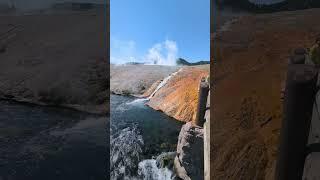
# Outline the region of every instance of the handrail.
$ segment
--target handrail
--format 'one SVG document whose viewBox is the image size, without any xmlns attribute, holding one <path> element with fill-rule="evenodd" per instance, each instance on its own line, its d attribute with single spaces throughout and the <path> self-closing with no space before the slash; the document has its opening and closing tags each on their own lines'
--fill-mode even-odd
<svg viewBox="0 0 320 180">
<path fill-rule="evenodd" d="M 206 109 L 207 101 L 209 90 L 209 83 L 204 79 L 206 78 L 202 78 L 199 86 L 199 90 L 198 105 L 196 117 L 194 124 L 198 126 L 203 127 L 203 125 L 205 121 L 205 113 Z"/>
<path fill-rule="evenodd" d="M 279 150 L 277 159 L 275 179 L 278 180 L 302 180 L 305 160 L 305 155 L 307 151 L 307 146 L 313 109 L 317 88 L 316 89 L 318 72 L 315 66 L 303 64 L 301 63 L 301 59 L 298 61 L 290 61 L 288 69 L 284 102 L 284 118 L 282 124 L 280 138 Z"/>
</svg>

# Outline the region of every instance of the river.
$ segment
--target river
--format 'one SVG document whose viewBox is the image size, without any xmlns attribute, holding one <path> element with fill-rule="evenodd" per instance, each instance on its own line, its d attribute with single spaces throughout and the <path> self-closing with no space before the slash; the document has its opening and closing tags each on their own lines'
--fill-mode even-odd
<svg viewBox="0 0 320 180">
<path fill-rule="evenodd" d="M 172 159 L 175 155 L 177 141 L 182 123 L 172 118 L 167 116 L 163 112 L 156 111 L 145 105 L 146 99 L 138 99 L 131 97 L 111 95 L 111 100 L 110 149 L 111 180 L 122 179 L 133 179 L 156 180 L 170 180 L 175 178 L 173 170 L 173 163 Z M 163 160 L 167 160 L 166 159 L 170 160 L 163 164 Z"/>
<path fill-rule="evenodd" d="M 22 180 L 26 180 L 30 179 L 35 180 L 52 180 L 67 179 L 88 180 L 92 179 L 97 180 L 103 180 L 108 179 L 108 163 L 107 156 L 109 148 L 109 141 L 107 129 L 108 125 L 108 120 L 107 116 L 98 116 L 68 109 L 53 107 L 45 107 L 0 100 L 0 179 Z"/>
</svg>

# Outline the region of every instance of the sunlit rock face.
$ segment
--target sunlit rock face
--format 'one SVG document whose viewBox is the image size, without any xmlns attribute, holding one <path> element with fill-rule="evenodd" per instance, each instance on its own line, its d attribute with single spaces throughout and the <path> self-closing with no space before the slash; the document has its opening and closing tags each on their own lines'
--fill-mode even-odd
<svg viewBox="0 0 320 180">
<path fill-rule="evenodd" d="M 178 120 L 182 121 L 187 122 L 191 121 L 195 119 L 198 100 L 198 90 L 200 81 L 202 77 L 206 77 L 208 75 L 208 71 L 209 65 L 201 66 L 202 67 L 206 67 L 208 68 L 190 67 L 184 67 L 167 82 L 165 86 L 158 90 L 153 96 L 147 104 L 151 107 L 157 110 L 161 110 L 168 115 Z"/>
</svg>

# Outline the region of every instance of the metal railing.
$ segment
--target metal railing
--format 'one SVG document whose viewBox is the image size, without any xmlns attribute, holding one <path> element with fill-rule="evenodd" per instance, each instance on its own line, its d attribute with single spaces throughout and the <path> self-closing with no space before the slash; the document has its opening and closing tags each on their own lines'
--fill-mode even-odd
<svg viewBox="0 0 320 180">
<path fill-rule="evenodd" d="M 317 90 L 318 69 L 313 65 L 308 65 L 305 63 L 306 59 L 302 50 L 295 50 L 295 54 L 289 61 L 284 98 L 284 118 L 282 123 L 276 168 L 275 179 L 280 180 L 302 180 L 305 161 L 308 151 L 308 140 L 314 103 Z"/>
<path fill-rule="evenodd" d="M 207 101 L 209 90 L 209 84 L 206 80 L 206 78 L 202 78 L 199 87 L 198 104 L 196 118 L 194 124 L 198 126 L 203 127 L 203 125 L 205 121 L 205 114 L 207 107 Z"/>
</svg>

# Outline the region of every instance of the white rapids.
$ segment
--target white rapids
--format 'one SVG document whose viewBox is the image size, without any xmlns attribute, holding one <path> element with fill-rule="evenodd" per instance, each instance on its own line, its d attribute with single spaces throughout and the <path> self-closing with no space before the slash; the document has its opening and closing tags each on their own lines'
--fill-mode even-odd
<svg viewBox="0 0 320 180">
<path fill-rule="evenodd" d="M 144 141 L 139 131 L 137 126 L 132 126 L 134 127 L 129 127 L 122 130 L 118 133 L 111 136 L 110 151 L 110 157 L 111 173 L 110 174 L 111 180 L 118 180 L 122 179 L 127 180 L 173 180 L 175 177 L 174 173 L 169 169 L 173 162 L 173 157 L 175 156 L 175 152 L 165 152 L 153 159 L 147 159 L 143 160 L 142 156 Z M 167 164 L 163 163 L 163 159 L 170 159 L 171 162 Z"/>
<path fill-rule="evenodd" d="M 157 166 L 157 161 L 154 159 L 146 159 L 148 160 L 143 160 L 143 161 L 139 163 L 139 168 L 138 173 L 140 177 L 144 179 L 142 180 L 171 180 L 175 177 L 173 177 L 173 172 L 166 167 L 162 168 Z"/>
</svg>

